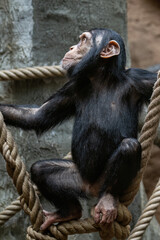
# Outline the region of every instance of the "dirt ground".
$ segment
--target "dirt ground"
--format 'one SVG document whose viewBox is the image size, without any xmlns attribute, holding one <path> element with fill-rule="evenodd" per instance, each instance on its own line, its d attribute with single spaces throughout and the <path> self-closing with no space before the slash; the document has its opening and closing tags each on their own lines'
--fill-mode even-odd
<svg viewBox="0 0 160 240">
<path fill-rule="evenodd" d="M 160 0 L 128 0 L 128 35 L 131 58 L 132 67 L 145 68 L 152 66 L 156 64 L 160 64 Z M 160 150 L 157 146 L 153 146 L 151 159 L 148 165 L 144 175 L 144 180 L 143 180 L 147 195 L 150 196 L 160 176 Z M 160 224 L 160 206 L 156 213 L 156 217 Z"/>
</svg>

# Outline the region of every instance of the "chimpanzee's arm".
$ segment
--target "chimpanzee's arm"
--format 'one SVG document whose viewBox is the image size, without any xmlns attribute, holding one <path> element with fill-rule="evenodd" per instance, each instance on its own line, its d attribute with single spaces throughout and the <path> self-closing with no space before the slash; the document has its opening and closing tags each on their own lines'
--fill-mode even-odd
<svg viewBox="0 0 160 240">
<path fill-rule="evenodd" d="M 134 86 L 139 93 L 139 94 L 143 96 L 144 101 L 149 101 L 152 93 L 154 84 L 157 79 L 157 74 L 146 70 L 135 68 L 131 68 L 127 70 L 126 71 L 126 75 L 133 80 L 133 82 Z"/>
<path fill-rule="evenodd" d="M 70 82 L 66 83 L 59 91 L 52 96 L 40 107 L 25 107 L 21 106 L 4 104 L 0 104 L 0 110 L 2 113 L 4 117 L 4 119 L 6 123 L 7 124 L 29 130 L 34 129 L 37 133 L 41 133 L 51 128 L 65 120 L 74 115 L 75 111 L 75 99 L 74 86 L 74 82 L 70 81 Z"/>
</svg>

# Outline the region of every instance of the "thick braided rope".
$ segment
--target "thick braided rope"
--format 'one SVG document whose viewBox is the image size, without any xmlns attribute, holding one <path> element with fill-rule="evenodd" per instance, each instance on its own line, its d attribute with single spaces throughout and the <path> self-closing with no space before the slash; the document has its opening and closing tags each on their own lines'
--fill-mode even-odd
<svg viewBox="0 0 160 240">
<path fill-rule="evenodd" d="M 129 237 L 128 240 L 140 240 L 145 231 L 153 217 L 156 211 L 156 210 L 160 203 L 160 178 L 148 202 L 145 207 L 145 208 L 142 213 L 136 224 Z"/>
<path fill-rule="evenodd" d="M 0 213 L 0 225 L 2 225 L 6 222 L 18 212 L 22 209 L 21 206 L 20 201 L 20 197 L 19 197 L 14 201 L 1 212 Z"/>
<path fill-rule="evenodd" d="M 31 67 L 23 68 L 8 70 L 1 70 L 0 73 L 0 81 L 9 80 L 15 80 L 30 79 L 34 79 L 55 77 L 63 77 L 65 76 L 65 72 L 62 68 L 61 66 L 43 66 L 41 67 Z"/>
<path fill-rule="evenodd" d="M 19 155 L 18 154 L 17 148 L 9 131 L 8 131 L 4 122 L 2 114 L 0 112 L 0 150 L 6 162 L 7 171 L 9 175 L 13 180 L 14 185 L 15 185 L 18 192 L 21 197 L 20 198 L 21 204 L 24 210 L 27 214 L 29 214 L 31 222 L 36 230 L 38 230 L 43 221 L 43 217 L 41 207 L 38 196 L 37 195 L 30 181 L 28 172 L 26 171 L 25 166 L 21 160 Z"/>
<path fill-rule="evenodd" d="M 57 240 L 66 240 L 68 235 L 78 234 L 95 232 L 100 231 L 100 229 L 99 225 L 95 224 L 94 220 L 92 218 L 88 218 L 88 219 L 73 220 L 65 223 L 59 224 L 58 226 L 54 226 L 54 225 L 50 227 L 50 231 L 54 237 L 56 237 Z M 115 222 L 113 228 L 113 232 L 115 228 L 117 230 L 114 232 L 117 239 L 125 239 L 128 237 L 130 230 L 130 229 L 129 225 L 125 226 L 121 226 L 119 223 Z M 27 235 L 27 240 L 32 239 L 37 239 L 42 240 L 40 239 L 45 239 L 43 235 L 33 230 L 30 226 L 27 230 L 28 234 Z M 104 231 L 102 232 L 101 237 L 106 240 L 109 234 L 112 238 L 112 234 L 110 235 L 110 227 L 105 226 L 105 233 L 107 232 L 107 234 L 105 236 L 104 233 L 103 235 Z M 130 219 L 127 220 L 126 223 L 130 223 Z"/>
<path fill-rule="evenodd" d="M 22 208 L 20 200 L 20 195 L 15 201 L 11 202 L 11 204 L 7 206 L 4 210 L 0 212 L 0 225 L 4 225 L 5 223 L 6 222 L 11 218 L 17 213 L 21 210 L 22 210 Z M 38 195 L 40 195 L 40 194 L 36 186 L 34 184 L 33 186 Z M 27 210 L 27 204 L 26 206 L 24 201 L 23 205 L 24 204 L 23 208 L 26 208 Z"/>
<path fill-rule="evenodd" d="M 27 229 L 27 233 L 26 240 L 58 240 L 56 238 L 48 236 L 49 235 L 44 235 L 41 233 L 34 230 L 32 226 L 29 226 Z M 65 240 L 67 240 L 66 238 Z"/>
</svg>

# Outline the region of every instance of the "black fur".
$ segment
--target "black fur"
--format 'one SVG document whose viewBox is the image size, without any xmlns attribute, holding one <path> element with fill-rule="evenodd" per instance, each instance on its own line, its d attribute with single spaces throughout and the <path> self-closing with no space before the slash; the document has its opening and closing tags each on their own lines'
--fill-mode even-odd
<svg viewBox="0 0 160 240">
<path fill-rule="evenodd" d="M 75 116 L 72 143 L 72 152 L 73 160 L 78 170 L 73 175 L 73 169 L 69 170 L 69 166 L 61 166 L 61 160 L 59 166 L 55 165 L 55 160 L 48 162 L 47 160 L 36 163 L 31 170 L 33 180 L 38 186 L 45 197 L 55 204 L 63 216 L 69 214 L 65 212 L 63 205 L 71 211 L 71 204 L 80 209 L 80 205 L 78 201 L 78 196 L 85 196 L 82 187 L 82 181 L 94 184 L 104 175 L 104 183 L 99 190 L 99 196 L 107 190 L 116 196 L 122 194 L 136 174 L 140 167 L 141 151 L 141 147 L 137 140 L 138 122 L 138 115 L 143 103 L 149 100 L 151 96 L 153 85 L 156 80 L 156 74 L 142 69 L 132 69 L 125 70 L 126 57 L 124 44 L 122 39 L 119 34 L 111 30 L 105 29 L 94 29 L 90 31 L 93 39 L 93 47 L 80 63 L 69 69 L 68 74 L 70 81 L 63 86 L 59 91 L 52 96 L 40 107 L 36 109 L 22 107 L 10 105 L 1 105 L 0 108 L 4 116 L 6 123 L 26 129 L 34 129 L 37 133 L 41 133 L 53 127 L 72 116 Z M 100 58 L 100 53 L 110 40 L 115 40 L 119 43 L 121 50 L 120 54 L 106 60 Z M 102 40 L 99 46 L 96 45 L 96 39 L 99 35 L 103 36 Z M 65 186 L 65 180 L 67 184 L 67 189 Z"/>
<path fill-rule="evenodd" d="M 74 166 L 73 162 L 67 160 L 55 159 L 53 160 L 47 160 L 39 161 L 33 164 L 31 168 L 32 177 L 32 181 L 38 186 L 39 190 L 49 201 L 55 205 L 58 210 L 58 214 L 64 217 L 68 216 L 73 210 L 73 209 L 81 211 L 81 206 L 77 197 L 86 198 L 85 193 L 81 191 L 82 182 L 81 178 L 77 170 Z"/>
</svg>

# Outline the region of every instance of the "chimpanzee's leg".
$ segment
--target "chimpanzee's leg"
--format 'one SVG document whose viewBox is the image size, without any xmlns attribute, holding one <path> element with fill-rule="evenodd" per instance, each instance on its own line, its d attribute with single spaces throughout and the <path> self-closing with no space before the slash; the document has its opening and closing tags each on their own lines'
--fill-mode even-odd
<svg viewBox="0 0 160 240">
<path fill-rule="evenodd" d="M 101 196 L 99 201 L 95 208 L 95 221 L 98 223 L 110 223 L 116 218 L 117 214 L 118 197 L 123 194 L 124 190 L 128 187 L 140 168 L 141 158 L 141 145 L 136 139 L 132 138 L 125 138 L 121 143 L 117 149 L 112 155 L 107 164 L 105 175 L 105 180 L 103 186 L 101 190 Z"/>
<path fill-rule="evenodd" d="M 54 204 L 57 209 L 56 213 L 49 213 L 45 211 L 44 212 L 46 219 L 44 223 L 41 227 L 42 229 L 46 229 L 51 223 L 65 221 L 81 217 L 81 209 L 82 211 L 81 205 L 77 197 L 86 197 L 82 190 L 82 181 L 78 172 L 73 162 L 68 160 L 61 160 L 55 159 L 57 160 L 45 160 L 39 161 L 33 164 L 31 168 L 31 177 L 33 181 L 38 187 L 38 188 L 44 197 Z"/>
</svg>

